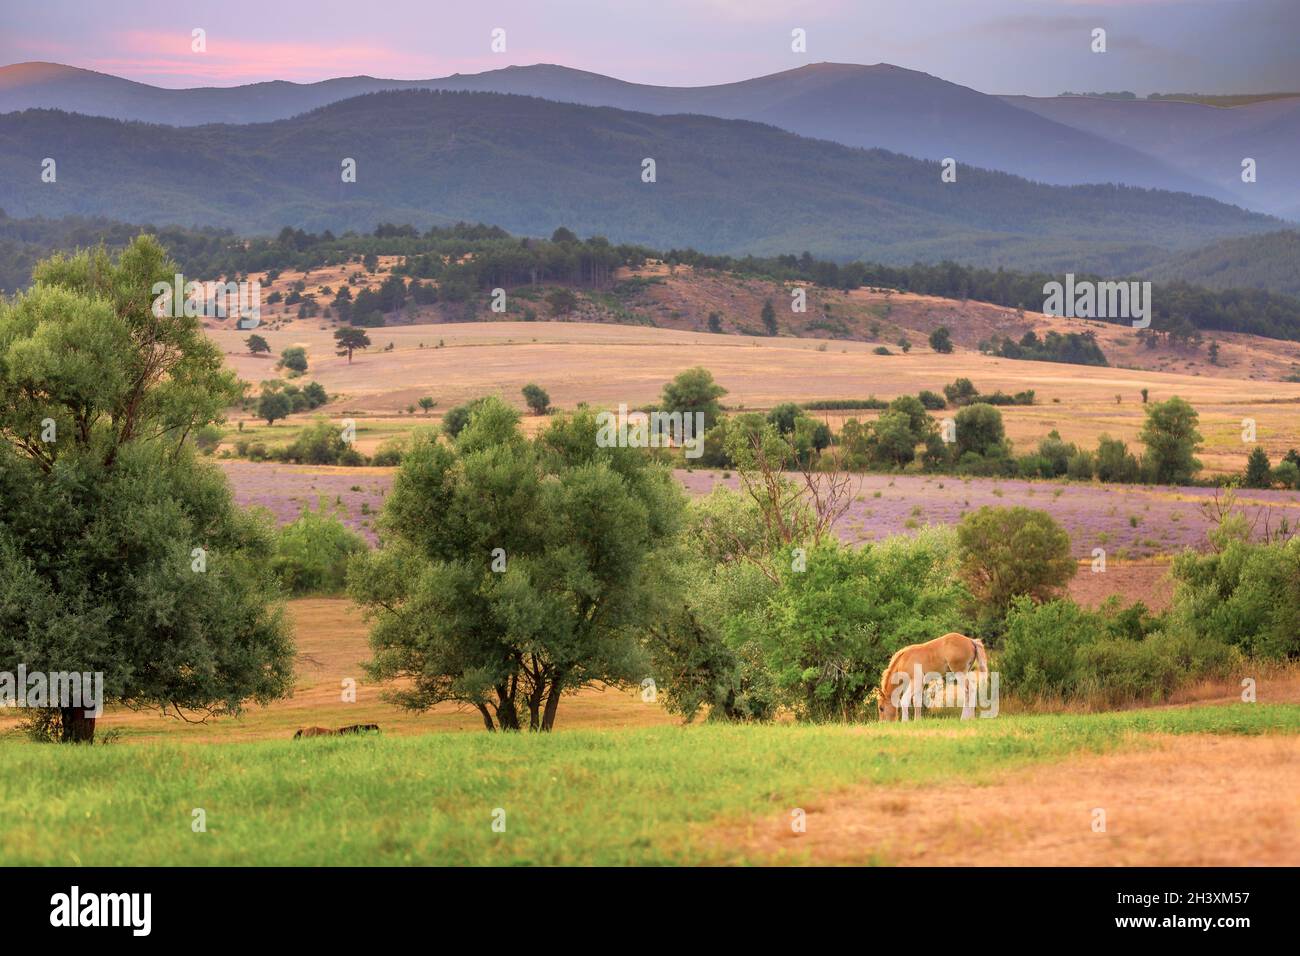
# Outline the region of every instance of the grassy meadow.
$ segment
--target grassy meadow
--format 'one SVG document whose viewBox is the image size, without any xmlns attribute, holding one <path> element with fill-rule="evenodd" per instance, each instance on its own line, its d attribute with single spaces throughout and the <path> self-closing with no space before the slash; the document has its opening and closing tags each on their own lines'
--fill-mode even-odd
<svg viewBox="0 0 1300 956">
<path fill-rule="evenodd" d="M 265 741 L 195 747 L 172 743 L 74 748 L 11 744 L 1 750 L 8 770 L 0 784 L 0 862 L 9 865 L 343 865 L 638 864 L 760 862 L 719 834 L 747 819 L 785 814 L 839 788 L 857 785 L 923 795 L 917 788 L 958 780 L 980 785 L 1022 768 L 1074 758 L 1155 747 L 1164 735 L 1292 735 L 1300 733 L 1300 705 L 1260 703 L 1083 715 L 1009 716 L 960 724 L 945 719 L 910 725 L 818 726 L 801 725 L 668 727 L 615 731 L 582 730 L 548 735 L 466 734 Z M 193 831 L 194 809 L 206 811 L 206 832 Z M 496 810 L 505 810 L 505 832 L 492 829 Z"/>
</svg>

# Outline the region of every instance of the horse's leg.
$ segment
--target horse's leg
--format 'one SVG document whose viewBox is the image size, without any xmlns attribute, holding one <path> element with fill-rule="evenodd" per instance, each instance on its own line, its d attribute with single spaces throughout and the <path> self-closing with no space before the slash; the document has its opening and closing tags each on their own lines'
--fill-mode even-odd
<svg viewBox="0 0 1300 956">
<path fill-rule="evenodd" d="M 964 720 L 972 717 L 974 709 L 974 705 L 975 693 L 972 687 L 972 678 L 969 671 L 962 675 L 961 679 L 963 696 L 963 709 L 961 719 Z"/>
<path fill-rule="evenodd" d="M 901 722 L 909 722 L 910 692 L 902 696 L 899 709 Z"/>
</svg>

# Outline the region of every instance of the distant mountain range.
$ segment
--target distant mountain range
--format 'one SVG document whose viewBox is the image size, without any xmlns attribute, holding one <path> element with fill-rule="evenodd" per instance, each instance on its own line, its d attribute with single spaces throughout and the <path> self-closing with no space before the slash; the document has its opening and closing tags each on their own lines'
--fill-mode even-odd
<svg viewBox="0 0 1300 956">
<path fill-rule="evenodd" d="M 241 234 L 274 232 L 286 224 L 311 230 L 371 230 L 379 220 L 429 226 L 462 220 L 492 222 L 521 235 L 548 235 L 557 226 L 661 248 L 692 246 L 709 252 L 775 254 L 807 250 L 830 258 L 906 263 L 947 258 L 982 266 L 1127 274 L 1213 240 L 1280 230 L 1280 221 L 1198 196 L 1113 186 L 1051 186 L 961 165 L 956 183 L 941 183 L 939 165 L 881 150 L 864 150 L 793 135 L 768 125 L 696 115 L 654 115 L 499 94 L 408 91 L 357 96 L 293 118 L 258 124 L 167 127 L 45 110 L 0 114 L 0 206 L 13 216 L 106 216 L 127 221 L 227 227 Z M 42 183 L 39 168 L 44 157 L 57 159 L 57 182 Z M 357 160 L 357 182 L 341 182 L 341 160 Z M 657 182 L 642 182 L 642 161 L 655 158 Z"/>
<path fill-rule="evenodd" d="M 42 107 L 175 126 L 258 123 L 284 119 L 364 93 L 404 88 L 521 94 L 572 103 L 665 115 L 686 113 L 763 122 L 800 135 L 931 159 L 954 158 L 959 164 L 999 170 L 1050 184 L 1114 183 L 1197 193 L 1278 215 L 1300 218 L 1300 177 L 1284 175 L 1283 157 L 1293 155 L 1300 136 L 1300 96 L 1226 109 L 1182 103 L 1113 100 L 1090 97 L 1040 99 L 988 95 L 923 73 L 888 65 L 817 64 L 739 82 L 705 87 L 666 87 L 637 84 L 555 65 L 537 65 L 423 80 L 394 80 L 361 76 L 304 84 L 277 81 L 226 88 L 163 89 L 92 71 L 48 63 L 24 63 L 0 68 L 0 112 Z M 1239 180 L 1241 154 L 1255 156 L 1262 163 L 1261 182 L 1246 188 Z"/>
<path fill-rule="evenodd" d="M 1300 170 L 1295 159 L 1300 153 L 1300 96 L 1279 97 L 1228 108 L 1186 102 L 1106 99 L 1095 97 L 1067 96 L 1051 98 L 1005 97 L 1006 102 L 1047 119 L 1126 145 L 1188 176 L 1210 184 L 1237 204 L 1300 221 Z M 1242 161 L 1248 157 L 1256 162 L 1256 182 L 1242 182 Z"/>
</svg>

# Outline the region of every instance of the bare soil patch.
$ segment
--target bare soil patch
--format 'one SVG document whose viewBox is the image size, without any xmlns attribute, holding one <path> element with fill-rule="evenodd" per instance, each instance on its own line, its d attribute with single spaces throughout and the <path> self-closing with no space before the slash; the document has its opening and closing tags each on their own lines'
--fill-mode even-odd
<svg viewBox="0 0 1300 956">
<path fill-rule="evenodd" d="M 1151 749 L 1072 759 L 1062 763 L 1025 769 L 988 786 L 958 782 L 938 787 L 854 788 L 805 805 L 807 832 L 794 834 L 788 813 L 718 828 L 710 835 L 725 857 L 770 863 L 1045 866 L 1294 866 L 1300 864 L 1300 750 L 1295 737 L 1159 736 Z M 1093 830 L 1096 809 L 1105 811 L 1105 832 Z"/>
</svg>

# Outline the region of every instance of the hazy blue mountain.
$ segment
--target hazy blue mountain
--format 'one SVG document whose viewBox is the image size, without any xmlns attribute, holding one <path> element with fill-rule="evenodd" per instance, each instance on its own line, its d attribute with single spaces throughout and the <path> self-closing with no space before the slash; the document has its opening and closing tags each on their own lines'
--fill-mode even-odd
<svg viewBox="0 0 1300 956">
<path fill-rule="evenodd" d="M 174 128 L 41 110 L 0 115 L 0 206 L 14 216 L 105 216 L 128 221 L 226 227 L 243 234 L 273 232 L 287 224 L 313 230 L 370 230 L 381 220 L 426 226 L 463 220 L 493 222 L 519 235 L 548 235 L 558 225 L 620 241 L 733 253 L 815 252 L 832 258 L 903 262 L 948 258 L 980 265 L 1128 273 L 1215 239 L 1279 229 L 1281 222 L 1198 196 L 1114 186 L 1049 186 L 995 172 L 963 167 L 956 183 L 941 183 L 939 165 L 891 153 L 802 138 L 762 124 L 694 115 L 660 116 L 505 95 L 411 91 L 358 96 L 301 116 L 268 124 Z M 347 156 L 358 161 L 357 183 L 342 183 L 339 164 Z M 40 163 L 47 155 L 57 159 L 57 183 L 41 182 Z M 655 158 L 658 182 L 642 182 L 642 160 Z"/>
<path fill-rule="evenodd" d="M 1118 183 L 1231 198 L 1222 188 L 1140 151 L 985 94 L 923 73 L 888 65 L 816 64 L 739 82 L 705 87 L 666 87 L 629 83 L 598 74 L 551 65 L 513 67 L 477 74 L 412 81 L 359 77 L 341 78 L 310 84 L 272 82 L 225 88 L 166 90 L 72 67 L 37 63 L 0 68 L 0 112 L 39 107 L 172 125 L 263 122 L 286 118 L 362 93 L 394 89 L 437 89 L 524 94 L 560 101 L 660 114 L 691 113 L 764 122 L 801 135 L 930 159 L 955 158 L 960 165 L 997 169 L 1051 184 Z"/>
<path fill-rule="evenodd" d="M 1038 98 L 1004 97 L 1009 104 L 1143 153 L 1198 180 L 1206 181 L 1241 205 L 1300 220 L 1300 173 L 1295 162 L 1300 152 L 1300 95 L 1227 108 L 1175 101 L 1123 100 L 1081 96 Z M 1257 181 L 1249 184 L 1241 182 L 1242 160 L 1248 157 L 1257 160 Z"/>
</svg>

